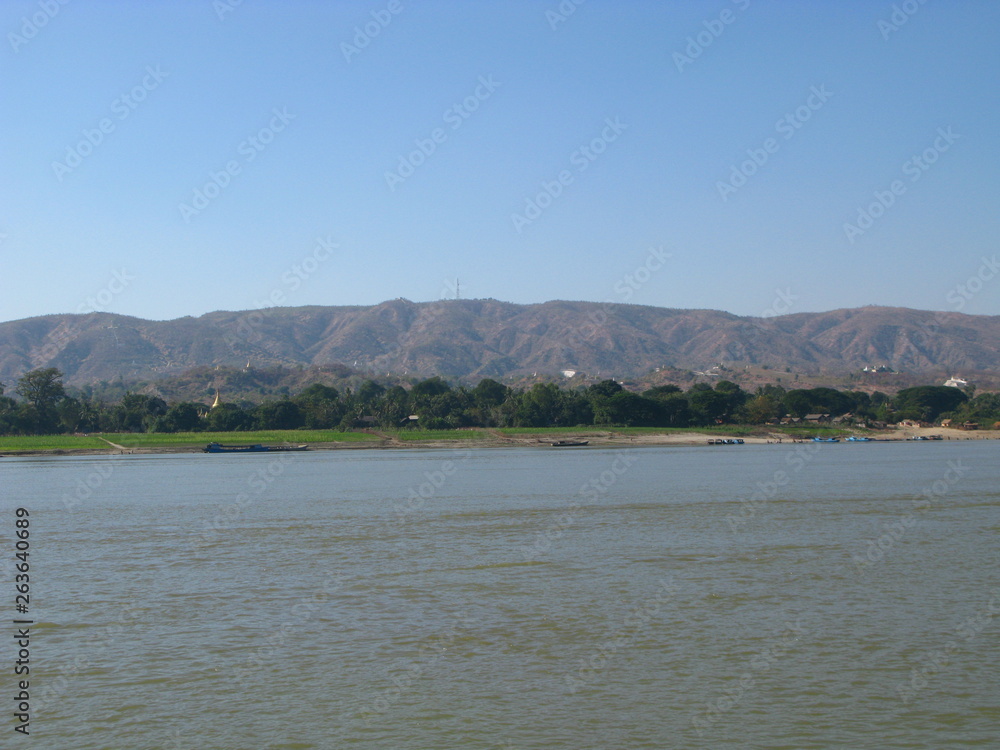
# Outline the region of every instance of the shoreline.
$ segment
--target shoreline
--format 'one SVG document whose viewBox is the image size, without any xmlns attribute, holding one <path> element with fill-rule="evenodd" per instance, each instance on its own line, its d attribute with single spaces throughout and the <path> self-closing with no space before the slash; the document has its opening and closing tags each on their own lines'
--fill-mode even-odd
<svg viewBox="0 0 1000 750">
<path fill-rule="evenodd" d="M 479 432 L 482 436 L 468 439 L 406 440 L 385 436 L 378 440 L 304 443 L 310 451 L 438 449 L 494 448 L 507 447 L 552 448 L 551 442 L 558 440 L 587 440 L 588 446 L 575 446 L 576 450 L 606 447 L 622 448 L 652 446 L 708 446 L 708 441 L 730 438 L 742 439 L 746 445 L 777 445 L 811 443 L 811 438 L 801 438 L 778 432 L 747 436 L 699 432 L 695 430 L 675 433 L 630 435 L 613 431 L 582 430 L 548 435 L 505 435 L 495 432 Z M 0 457 L 143 455 L 202 453 L 203 445 L 129 447 L 107 442 L 109 448 L 67 448 L 12 450 L 0 450 Z M 911 442 L 914 437 L 940 436 L 942 441 L 975 441 L 1000 439 L 1000 430 L 967 431 L 950 428 L 915 427 L 872 431 L 867 435 L 875 442 Z"/>
</svg>

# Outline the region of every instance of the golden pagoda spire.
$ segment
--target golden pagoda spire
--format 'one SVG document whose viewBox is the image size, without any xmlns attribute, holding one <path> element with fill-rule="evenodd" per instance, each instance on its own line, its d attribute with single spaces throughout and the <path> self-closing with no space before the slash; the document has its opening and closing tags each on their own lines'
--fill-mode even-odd
<svg viewBox="0 0 1000 750">
<path fill-rule="evenodd" d="M 215 399 L 210 408 L 213 409 L 217 407 L 221 404 L 221 394 L 219 389 L 217 386 L 216 391 Z"/>
</svg>

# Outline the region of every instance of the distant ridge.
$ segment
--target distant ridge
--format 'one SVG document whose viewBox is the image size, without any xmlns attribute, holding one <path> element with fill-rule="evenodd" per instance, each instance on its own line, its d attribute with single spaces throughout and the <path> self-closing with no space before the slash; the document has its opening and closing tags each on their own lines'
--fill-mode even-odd
<svg viewBox="0 0 1000 750">
<path fill-rule="evenodd" d="M 553 374 L 566 369 L 625 377 L 641 375 L 661 366 L 703 370 L 721 362 L 790 367 L 802 372 L 843 374 L 875 364 L 913 373 L 993 371 L 1000 369 L 1000 318 L 876 306 L 764 318 L 742 317 L 714 310 L 682 310 L 633 305 L 562 301 L 523 305 L 491 300 L 453 300 L 419 303 L 398 299 L 372 306 L 272 308 L 245 312 L 219 312 L 167 321 L 153 321 L 107 313 L 49 315 L 0 324 L 0 382 L 10 384 L 29 369 L 57 366 L 72 385 L 114 379 L 151 379 L 201 366 L 244 367 L 249 359 L 255 367 L 342 364 L 359 370 L 427 377 L 435 374 L 468 380 L 538 373 Z"/>
</svg>

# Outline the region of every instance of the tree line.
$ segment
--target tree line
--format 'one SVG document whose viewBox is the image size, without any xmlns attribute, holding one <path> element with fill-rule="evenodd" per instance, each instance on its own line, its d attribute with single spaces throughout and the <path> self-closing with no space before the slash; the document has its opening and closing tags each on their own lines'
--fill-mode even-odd
<svg viewBox="0 0 1000 750">
<path fill-rule="evenodd" d="M 855 422 L 895 422 L 905 418 L 930 422 L 949 416 L 959 422 L 974 421 L 988 427 L 1000 419 L 1000 393 L 985 393 L 972 398 L 957 387 L 921 386 L 904 389 L 891 397 L 881 392 L 843 391 L 825 387 L 787 390 L 780 385 L 764 385 L 749 393 L 731 381 L 695 384 L 685 391 L 674 385 L 656 386 L 638 394 L 610 379 L 586 387 L 562 388 L 553 383 L 537 383 L 526 389 L 513 388 L 486 378 L 473 387 L 453 386 L 438 376 L 416 382 L 408 389 L 365 380 L 354 390 L 315 383 L 293 396 L 261 402 L 222 403 L 212 408 L 197 402 L 168 403 L 155 395 L 128 392 L 115 403 L 68 391 L 58 368 L 29 371 L 17 381 L 12 398 L 0 383 L 0 434 L 17 435 L 92 432 L 162 432 L 315 429 L 354 430 L 364 428 L 395 429 L 451 429 L 471 427 L 556 427 L 605 426 L 694 427 L 721 424 L 763 425 L 790 416 L 798 419 L 812 413 L 835 417 L 851 414 Z"/>
</svg>

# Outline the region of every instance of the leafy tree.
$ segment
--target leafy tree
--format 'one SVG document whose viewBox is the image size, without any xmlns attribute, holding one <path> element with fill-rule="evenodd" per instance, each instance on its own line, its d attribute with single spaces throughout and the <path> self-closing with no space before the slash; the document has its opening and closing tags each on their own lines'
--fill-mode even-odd
<svg viewBox="0 0 1000 750">
<path fill-rule="evenodd" d="M 408 406 L 409 396 L 405 389 L 400 386 L 393 386 L 387 390 L 374 409 L 373 415 L 380 426 L 391 429 L 398 428 L 407 418 L 410 413 Z"/>
<path fill-rule="evenodd" d="M 787 392 L 784 397 L 786 411 L 800 418 L 810 413 L 826 413 L 837 416 L 847 413 L 855 407 L 856 400 L 848 394 L 831 388 L 820 387 L 811 389 L 798 389 Z"/>
<path fill-rule="evenodd" d="M 696 391 L 689 398 L 690 406 L 694 419 L 698 424 L 707 425 L 715 423 L 721 420 L 727 415 L 730 408 L 731 399 L 727 394 L 709 389 Z"/>
<path fill-rule="evenodd" d="M 918 386 L 899 391 L 893 400 L 893 404 L 900 417 L 928 421 L 935 421 L 941 413 L 953 411 L 969 399 L 961 389 L 944 386 Z"/>
<path fill-rule="evenodd" d="M 756 395 L 745 402 L 737 412 L 738 420 L 750 424 L 764 424 L 774 419 L 780 418 L 784 414 L 782 402 L 770 395 Z"/>
<path fill-rule="evenodd" d="M 287 399 L 275 402 L 270 401 L 260 404 L 255 411 L 255 416 L 258 429 L 290 430 L 299 428 L 305 424 L 305 418 L 299 406 L 296 402 Z"/>
<path fill-rule="evenodd" d="M 145 394 L 128 393 L 125 394 L 113 410 L 112 420 L 114 429 L 129 432 L 140 432 L 149 431 L 158 417 L 164 416 L 168 410 L 165 401 L 161 398 Z"/>
<path fill-rule="evenodd" d="M 365 380 L 358 389 L 356 396 L 358 402 L 364 406 L 371 407 L 376 401 L 382 397 L 386 390 L 384 387 L 371 380 Z"/>
<path fill-rule="evenodd" d="M 623 387 L 619 383 L 612 379 L 608 379 L 592 385 L 588 389 L 588 394 L 592 399 L 595 397 L 604 397 L 609 398 L 614 395 L 623 391 Z"/>
<path fill-rule="evenodd" d="M 198 405 L 187 402 L 175 404 L 168 409 L 160 426 L 163 432 L 181 432 L 196 431 L 200 425 L 201 420 Z"/>
<path fill-rule="evenodd" d="M 303 414 L 305 426 L 312 429 L 330 429 L 339 424 L 344 417 L 345 409 L 337 389 L 327 385 L 317 383 L 310 386 L 300 393 L 295 400 L 299 405 Z"/>
<path fill-rule="evenodd" d="M 600 400 L 595 403 L 594 412 L 595 424 L 610 424 L 628 426 L 652 426 L 661 421 L 660 401 L 649 399 L 628 391 L 623 390 L 609 398 Z"/>
<path fill-rule="evenodd" d="M 665 384 L 667 385 L 656 386 L 643 392 L 642 395 L 647 398 L 652 398 L 660 400 L 664 400 L 674 395 L 682 392 L 681 388 L 672 384 Z"/>
<path fill-rule="evenodd" d="M 76 431 L 81 421 L 83 413 L 83 408 L 81 402 L 75 398 L 67 396 L 57 404 L 56 409 L 60 423 L 65 431 L 71 433 Z"/>
<path fill-rule="evenodd" d="M 411 399 L 416 403 L 422 400 L 442 395 L 450 391 L 451 389 L 447 382 L 438 376 L 435 376 L 419 382 L 414 385 L 410 392 Z"/>
<path fill-rule="evenodd" d="M 476 405 L 481 408 L 486 408 L 497 407 L 504 403 L 510 392 L 509 388 L 494 380 L 488 378 L 480 381 L 472 391 L 473 398 Z"/>
<path fill-rule="evenodd" d="M 253 429 L 253 418 L 237 405 L 229 403 L 224 403 L 210 410 L 204 421 L 206 430 L 216 432 L 243 431 Z"/>
<path fill-rule="evenodd" d="M 692 414 L 688 399 L 684 393 L 677 393 L 666 399 L 660 398 L 655 399 L 659 404 L 664 426 L 679 427 L 685 427 L 690 425 L 692 418 Z"/>
<path fill-rule="evenodd" d="M 62 380 L 63 374 L 56 368 L 45 368 L 28 372 L 18 380 L 16 392 L 39 409 L 53 408 L 58 401 L 65 397 L 65 392 Z"/>
<path fill-rule="evenodd" d="M 55 432 L 58 425 L 58 417 L 55 406 L 66 396 L 62 380 L 63 374 L 56 368 L 46 368 L 31 371 L 20 377 L 15 391 L 34 407 L 37 417 L 34 431 L 43 434 Z"/>
<path fill-rule="evenodd" d="M 715 391 L 726 396 L 727 400 L 727 406 L 725 412 L 726 416 L 734 415 L 743 405 L 750 396 L 737 385 L 731 381 L 721 380 L 715 385 Z"/>
</svg>

